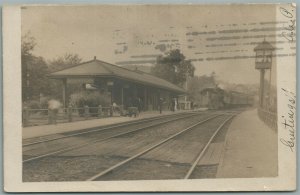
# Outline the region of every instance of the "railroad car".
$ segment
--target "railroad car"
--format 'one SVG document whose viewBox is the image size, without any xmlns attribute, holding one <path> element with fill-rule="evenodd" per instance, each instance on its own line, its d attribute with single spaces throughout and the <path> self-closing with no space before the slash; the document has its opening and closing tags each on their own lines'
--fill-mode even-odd
<svg viewBox="0 0 300 195">
<path fill-rule="evenodd" d="M 253 95 L 242 93 L 234 91 L 226 91 L 224 94 L 224 106 L 228 108 L 237 107 L 245 106 L 249 106 L 253 105 L 254 99 Z"/>
<path fill-rule="evenodd" d="M 249 106 L 253 105 L 254 99 L 253 95 L 246 94 L 234 91 L 227 91 L 222 89 L 218 87 L 213 87 L 215 88 L 207 88 L 203 89 L 200 93 L 200 105 L 201 107 L 205 107 L 209 109 L 214 109 L 231 108 L 236 107 Z"/>
<path fill-rule="evenodd" d="M 205 107 L 209 109 L 219 109 L 224 107 L 224 100 L 223 102 L 224 94 L 224 90 L 220 89 L 222 88 L 214 87 L 216 88 L 207 88 L 203 89 L 200 93 L 200 107 Z"/>
</svg>

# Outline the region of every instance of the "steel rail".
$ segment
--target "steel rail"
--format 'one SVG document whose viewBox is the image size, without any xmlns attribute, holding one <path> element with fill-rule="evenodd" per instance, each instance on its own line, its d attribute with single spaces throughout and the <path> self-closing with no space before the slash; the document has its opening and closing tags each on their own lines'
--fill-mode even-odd
<svg viewBox="0 0 300 195">
<path fill-rule="evenodd" d="M 190 126 L 171 136 L 148 148 L 136 154 L 131 157 L 126 159 L 127 160 L 122 161 L 111 167 L 93 176 L 86 180 L 87 181 L 91 181 L 95 180 L 100 177 L 114 170 L 135 159 L 152 150 L 163 144 L 172 139 L 193 128 L 204 123 L 221 115 L 222 114 L 211 117 L 208 118 Z"/>
<path fill-rule="evenodd" d="M 162 125 L 166 123 L 172 122 L 177 120 L 190 117 L 191 116 L 182 116 L 184 117 L 180 117 L 173 119 L 172 119 L 165 121 L 152 125 L 147 125 L 149 126 L 139 128 L 134 130 L 121 133 L 109 137 L 98 139 L 92 140 L 87 143 L 77 145 L 73 146 L 63 149 L 48 153 L 37 156 L 24 160 L 23 159 L 23 163 L 25 163 L 29 162 L 43 158 L 57 154 L 59 154 L 63 153 L 77 149 L 82 148 L 86 146 L 91 145 L 98 142 L 104 141 L 120 136 L 143 130 L 157 126 Z M 196 116 L 197 114 L 196 114 L 192 116 Z M 199 116 L 200 114 L 200 113 L 198 114 Z"/>
<path fill-rule="evenodd" d="M 120 124 L 107 127 L 103 127 L 98 129 L 88 130 L 84 132 L 76 133 L 55 138 L 42 140 L 28 143 L 27 144 L 23 144 L 22 147 L 24 147 L 39 144 L 57 140 L 64 139 L 71 137 L 74 137 L 80 135 L 87 134 L 95 132 L 99 132 L 115 128 L 120 127 L 126 127 L 126 125 L 132 125 L 141 123 L 145 122 L 149 122 L 157 120 L 164 119 L 171 117 L 175 115 L 176 116 L 188 113 L 186 112 L 185 113 L 181 113 L 169 115 L 165 115 L 164 117 L 158 117 L 147 119 L 143 119 L 131 122 L 125 122 Z M 189 113 L 191 116 L 199 114 L 197 113 Z"/>
<path fill-rule="evenodd" d="M 220 130 L 221 129 L 222 129 L 227 122 L 232 119 L 235 115 L 228 117 L 218 128 L 211 137 L 196 159 L 186 175 L 185 175 L 184 179 L 188 179 L 190 177 L 197 165 L 204 155 L 209 146 L 216 135 Z"/>
</svg>

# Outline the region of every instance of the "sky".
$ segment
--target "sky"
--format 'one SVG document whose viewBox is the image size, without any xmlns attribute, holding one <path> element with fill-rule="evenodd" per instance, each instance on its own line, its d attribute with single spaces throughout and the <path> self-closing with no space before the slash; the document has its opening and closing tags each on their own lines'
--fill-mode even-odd
<svg viewBox="0 0 300 195">
<path fill-rule="evenodd" d="M 103 6 L 51 6 L 43 7 L 35 6 L 22 8 L 22 35 L 28 33 L 35 38 L 37 44 L 33 51 L 33 55 L 42 56 L 48 61 L 68 53 L 78 54 L 85 61 L 92 60 L 96 55 L 97 59 L 123 66 L 127 64 L 148 65 L 155 63 L 156 56 L 161 55 L 172 49 L 180 49 L 187 59 L 191 61 L 196 68 L 195 75 L 208 75 L 213 71 L 217 74 L 217 79 L 232 83 L 243 84 L 254 84 L 259 83 L 259 71 L 255 69 L 255 54 L 253 50 L 256 45 L 266 39 L 276 48 L 275 53 L 281 53 L 281 42 L 276 41 L 277 37 L 281 36 L 280 32 L 287 23 L 283 21 L 276 21 L 276 7 L 271 5 L 208 5 L 204 6 L 196 5 L 133 5 Z M 276 80 L 276 72 L 272 71 L 272 80 Z M 273 64 L 277 64 L 274 59 Z"/>
</svg>

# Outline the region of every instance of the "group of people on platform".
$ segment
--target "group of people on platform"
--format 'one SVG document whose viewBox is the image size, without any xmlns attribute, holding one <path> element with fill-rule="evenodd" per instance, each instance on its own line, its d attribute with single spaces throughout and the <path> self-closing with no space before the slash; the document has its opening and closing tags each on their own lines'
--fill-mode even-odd
<svg viewBox="0 0 300 195">
<path fill-rule="evenodd" d="M 138 97 L 134 98 L 129 98 L 129 99 L 126 105 L 127 108 L 132 107 L 136 107 L 138 110 L 138 112 L 142 112 L 140 111 L 144 110 L 144 105 L 142 99 Z M 174 112 L 175 111 L 176 111 L 178 107 L 178 103 L 177 98 L 172 98 L 172 99 L 169 105 L 168 106 L 170 110 Z M 162 112 L 164 104 L 166 103 L 164 99 L 165 98 L 159 98 L 159 104 L 158 104 L 160 112 Z"/>
<path fill-rule="evenodd" d="M 141 98 L 137 97 L 134 98 L 129 98 L 127 103 L 126 105 L 127 109 L 129 107 L 136 107 L 140 113 L 143 109 L 143 102 Z"/>
<path fill-rule="evenodd" d="M 178 107 L 178 103 L 177 98 L 172 98 L 172 99 L 169 106 L 170 110 L 174 112 L 176 111 Z M 165 102 L 163 98 L 159 98 L 159 109 L 160 113 L 162 113 L 163 105 Z"/>
<path fill-rule="evenodd" d="M 132 116 L 136 116 L 141 112 L 144 110 L 144 104 L 142 99 L 138 97 L 133 97 L 135 98 L 128 98 L 128 100 L 129 101 L 125 102 L 125 109 L 127 109 L 127 115 Z M 170 102 L 169 103 L 168 107 L 171 111 L 175 112 L 178 108 L 178 103 L 177 98 L 172 98 Z M 160 113 L 162 113 L 162 112 L 164 105 L 164 104 L 168 103 L 163 99 L 165 98 L 159 98 L 158 107 Z M 113 108 L 118 106 L 116 104 L 114 101 L 113 106 Z"/>
</svg>

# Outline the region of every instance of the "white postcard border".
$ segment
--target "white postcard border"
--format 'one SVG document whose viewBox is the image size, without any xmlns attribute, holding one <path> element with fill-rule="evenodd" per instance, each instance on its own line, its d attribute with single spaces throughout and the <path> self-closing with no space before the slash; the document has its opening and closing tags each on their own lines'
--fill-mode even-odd
<svg viewBox="0 0 300 195">
<path fill-rule="evenodd" d="M 290 153 L 289 148 L 280 143 L 280 138 L 287 136 L 286 131 L 283 127 L 281 119 L 282 115 L 288 112 L 287 101 L 286 96 L 282 93 L 281 88 L 286 89 L 296 94 L 296 57 L 281 58 L 277 58 L 277 70 L 278 74 L 277 78 L 278 94 L 278 136 L 279 176 L 275 178 L 245 178 L 223 179 L 168 180 L 156 181 L 104 181 L 82 182 L 22 182 L 22 158 L 21 147 L 22 140 L 21 109 L 21 46 L 21 19 L 20 6 L 6 6 L 3 9 L 3 58 L 4 65 L 3 70 L 3 90 L 4 104 L 3 102 L 4 124 L 4 183 L 5 191 L 14 192 L 85 192 L 105 191 L 107 192 L 114 191 L 262 191 L 285 190 L 294 190 L 296 187 L 296 151 Z M 285 19 L 279 10 L 277 16 L 277 20 L 281 20 Z M 287 4 L 277 5 L 290 10 L 291 5 Z M 289 49 L 288 46 L 284 49 Z"/>
</svg>

